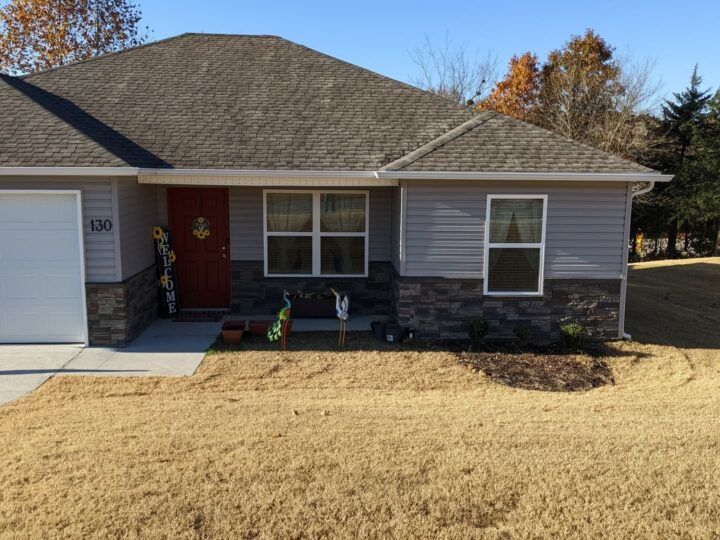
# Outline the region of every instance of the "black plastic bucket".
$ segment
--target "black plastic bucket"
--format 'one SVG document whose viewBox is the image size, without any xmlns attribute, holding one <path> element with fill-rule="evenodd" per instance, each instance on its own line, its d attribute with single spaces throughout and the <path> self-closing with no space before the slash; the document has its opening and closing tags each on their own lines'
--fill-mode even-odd
<svg viewBox="0 0 720 540">
<path fill-rule="evenodd" d="M 388 325 L 386 329 L 386 341 L 391 342 L 400 342 L 405 336 L 405 331 L 404 327 L 397 325 Z"/>
</svg>

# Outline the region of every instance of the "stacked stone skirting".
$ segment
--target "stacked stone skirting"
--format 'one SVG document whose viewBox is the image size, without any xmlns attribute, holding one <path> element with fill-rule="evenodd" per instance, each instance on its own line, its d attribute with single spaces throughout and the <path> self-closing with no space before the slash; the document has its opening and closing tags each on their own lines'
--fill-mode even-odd
<svg viewBox="0 0 720 540">
<path fill-rule="evenodd" d="M 618 337 L 621 280 L 566 280 L 546 279 L 543 297 L 497 297 L 483 296 L 483 280 L 401 277 L 395 274 L 393 282 L 393 299 L 395 314 L 400 324 L 417 329 L 418 338 L 431 339 L 467 338 L 468 323 L 474 319 L 484 319 L 488 325 L 487 339 L 510 339 L 514 338 L 513 327 L 527 326 L 531 341 L 538 343 L 560 340 L 560 325 L 575 321 L 585 326 L 590 336 L 599 339 L 613 339 Z"/>
<path fill-rule="evenodd" d="M 483 295 L 483 281 L 479 279 L 452 279 L 424 277 L 401 277 L 388 262 L 370 262 L 368 278 L 268 278 L 263 275 L 262 261 L 232 261 L 232 310 L 241 314 L 273 314 L 280 308 L 283 289 L 324 292 L 331 287 L 348 292 L 351 299 L 351 314 L 395 317 L 401 325 L 416 329 L 418 339 L 444 339 L 467 338 L 468 323 L 474 319 L 484 319 L 489 325 L 487 339 L 512 339 L 515 326 L 526 326 L 533 342 L 542 343 L 560 340 L 560 324 L 575 321 L 585 326 L 591 336 L 600 339 L 617 338 L 619 319 L 621 280 L 568 280 L 546 279 L 543 297 L 491 297 Z M 86 284 L 90 345 L 125 346 L 142 332 L 159 314 L 159 294 L 155 267 L 150 267 L 122 283 L 92 283 Z"/>
<path fill-rule="evenodd" d="M 158 317 L 159 307 L 158 281 L 155 267 L 151 266 L 125 281 L 121 283 L 87 283 L 86 289 L 89 338 L 90 345 L 124 347 L 135 338 Z"/>
<path fill-rule="evenodd" d="M 232 261 L 232 311 L 242 314 L 257 314 L 262 313 L 275 314 L 282 305 L 282 294 L 284 289 L 293 292 L 298 291 L 327 293 L 331 287 L 348 293 L 351 300 L 351 313 L 385 316 L 391 314 L 391 287 L 393 272 L 392 266 L 385 262 L 369 262 L 368 278 L 278 277 L 265 277 L 263 261 Z"/>
</svg>

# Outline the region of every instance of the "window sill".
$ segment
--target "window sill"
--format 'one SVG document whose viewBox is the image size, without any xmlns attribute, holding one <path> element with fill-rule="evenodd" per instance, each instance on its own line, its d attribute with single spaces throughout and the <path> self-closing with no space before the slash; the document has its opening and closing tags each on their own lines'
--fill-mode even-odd
<svg viewBox="0 0 720 540">
<path fill-rule="evenodd" d="M 484 296 L 495 297 L 518 297 L 531 298 L 533 297 L 540 298 L 544 297 L 544 293 L 542 291 L 538 292 L 537 291 L 529 292 L 487 292 L 487 291 L 483 293 Z"/>
<path fill-rule="evenodd" d="M 330 278 L 334 279 L 363 278 L 368 278 L 368 274 L 323 274 L 319 275 L 309 274 L 275 274 L 265 273 L 263 277 L 270 278 L 301 278 L 305 279 L 309 278 L 320 279 L 325 279 Z"/>
</svg>

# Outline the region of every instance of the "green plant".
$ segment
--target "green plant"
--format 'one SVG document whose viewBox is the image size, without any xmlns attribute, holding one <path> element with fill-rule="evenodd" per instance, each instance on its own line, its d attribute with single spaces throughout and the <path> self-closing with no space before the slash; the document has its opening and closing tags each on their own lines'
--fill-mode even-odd
<svg viewBox="0 0 720 540">
<path fill-rule="evenodd" d="M 527 325 L 521 324 L 513 327 L 512 332 L 515 337 L 519 340 L 520 344 L 524 346 L 528 343 L 530 336 L 530 329 Z"/>
<path fill-rule="evenodd" d="M 586 328 L 577 322 L 571 322 L 560 326 L 561 334 L 564 345 L 571 348 L 579 348 L 585 343 L 587 336 Z"/>
<path fill-rule="evenodd" d="M 470 339 L 473 343 L 479 343 L 483 338 L 487 332 L 487 321 L 480 319 L 475 319 L 470 321 L 468 330 L 468 334 Z"/>
</svg>

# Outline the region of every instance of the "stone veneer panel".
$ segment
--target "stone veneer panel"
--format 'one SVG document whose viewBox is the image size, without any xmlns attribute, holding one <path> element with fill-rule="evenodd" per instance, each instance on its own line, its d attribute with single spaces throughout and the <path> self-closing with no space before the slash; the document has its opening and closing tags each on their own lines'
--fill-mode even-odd
<svg viewBox="0 0 720 540">
<path fill-rule="evenodd" d="M 87 283 L 86 289 L 89 337 L 90 345 L 124 347 L 134 339 L 158 317 L 159 305 L 158 283 L 155 266 L 151 266 L 125 281 L 121 283 Z"/>
<path fill-rule="evenodd" d="M 437 339 L 466 338 L 469 320 L 483 319 L 488 322 L 488 338 L 504 339 L 513 338 L 512 330 L 516 326 L 523 325 L 528 326 L 532 342 L 543 343 L 560 340 L 560 325 L 567 322 L 576 321 L 585 326 L 592 337 L 602 339 L 612 339 L 617 337 L 618 329 L 621 280 L 546 280 L 543 297 L 487 297 L 483 295 L 483 281 L 479 279 L 454 279 L 401 277 L 395 274 L 393 284 L 393 300 L 396 316 L 400 324 L 415 328 L 420 339 Z"/>
<path fill-rule="evenodd" d="M 305 291 L 328 292 L 329 288 L 347 292 L 350 298 L 350 313 L 385 316 L 391 314 L 391 286 L 393 269 L 388 262 L 369 262 L 368 278 L 329 278 L 300 276 L 296 278 L 278 277 L 264 277 L 263 261 L 232 261 L 232 311 L 248 314 L 262 313 L 275 314 L 282 305 L 282 295 L 283 289 L 293 292 L 300 290 Z"/>
</svg>

